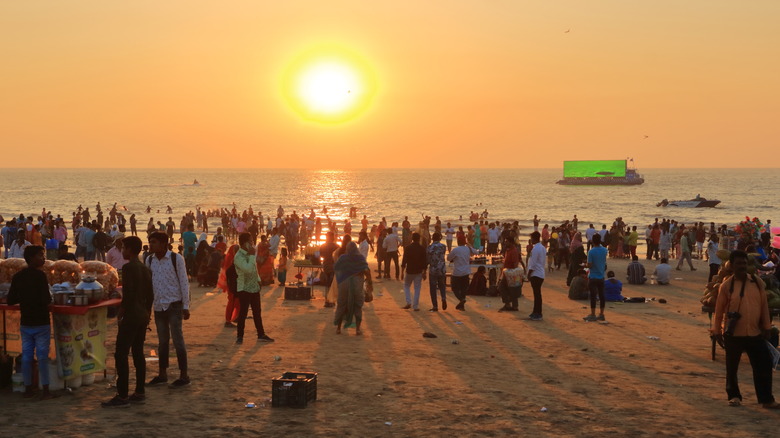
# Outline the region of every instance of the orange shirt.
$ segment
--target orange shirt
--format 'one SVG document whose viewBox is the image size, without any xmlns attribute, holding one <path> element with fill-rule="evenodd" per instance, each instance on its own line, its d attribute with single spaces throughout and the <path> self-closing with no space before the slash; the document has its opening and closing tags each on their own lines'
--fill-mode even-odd
<svg viewBox="0 0 780 438">
<path fill-rule="evenodd" d="M 723 281 L 720 287 L 715 309 L 715 317 L 713 318 L 711 332 L 716 333 L 722 333 L 728 321 L 726 312 L 739 312 L 741 316 L 736 325 L 733 336 L 756 336 L 761 335 L 762 331 L 771 329 L 766 291 L 765 293 L 762 280 L 758 278 L 758 284 L 754 281 L 752 276 L 748 275 L 744 293 L 744 297 L 740 298 L 740 292 L 743 283 L 732 276 Z M 731 289 L 731 282 L 734 282 L 733 293 Z"/>
</svg>

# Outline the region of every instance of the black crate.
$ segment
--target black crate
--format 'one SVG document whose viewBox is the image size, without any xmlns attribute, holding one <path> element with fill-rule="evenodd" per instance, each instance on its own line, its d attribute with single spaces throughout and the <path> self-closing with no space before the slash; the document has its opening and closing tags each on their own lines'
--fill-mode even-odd
<svg viewBox="0 0 780 438">
<path fill-rule="evenodd" d="M 272 380 L 272 407 L 282 407 L 305 408 L 309 402 L 314 402 L 317 398 L 317 373 L 301 372 L 287 372 L 278 378 Z"/>
<path fill-rule="evenodd" d="M 311 286 L 299 285 L 295 283 L 291 283 L 285 286 L 284 297 L 285 300 L 308 300 L 312 299 Z"/>
</svg>

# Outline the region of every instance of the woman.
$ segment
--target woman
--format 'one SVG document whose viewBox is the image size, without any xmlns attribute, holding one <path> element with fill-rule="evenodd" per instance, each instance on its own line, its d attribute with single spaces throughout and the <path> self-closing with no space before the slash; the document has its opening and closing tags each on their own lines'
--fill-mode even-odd
<svg viewBox="0 0 780 438">
<path fill-rule="evenodd" d="M 482 245 L 482 238 L 481 227 L 476 221 L 473 226 L 474 233 L 473 242 L 473 247 L 477 249 L 478 250 L 480 250 Z"/>
<path fill-rule="evenodd" d="M 582 264 L 588 260 L 581 240 L 581 234 L 579 231 L 572 242 L 572 248 L 574 248 L 571 254 L 570 263 L 566 282 L 567 286 L 570 286 L 573 279 L 578 275 L 578 271 L 583 268 Z M 579 245 L 575 245 L 579 237 Z"/>
<path fill-rule="evenodd" d="M 238 299 L 236 295 L 236 273 L 233 264 L 235 255 L 239 249 L 239 245 L 232 245 L 229 249 L 223 261 L 217 284 L 217 287 L 223 290 L 227 295 L 228 300 L 225 312 L 225 327 L 235 327 L 234 323 L 238 318 L 239 311 L 240 307 Z"/>
<path fill-rule="evenodd" d="M 340 256 L 346 253 L 346 248 L 348 244 L 352 242 L 351 235 L 345 235 L 343 239 L 340 247 L 333 252 L 333 260 L 336 261 L 340 258 Z M 336 282 L 331 282 L 331 285 L 326 294 L 326 301 L 333 303 L 337 302 L 338 294 L 338 287 Z"/>
<path fill-rule="evenodd" d="M 260 277 L 261 285 L 266 286 L 274 283 L 274 277 L 273 273 L 274 265 L 274 258 L 270 253 L 270 245 L 267 241 L 267 237 L 263 235 L 260 242 L 257 246 L 256 251 L 256 260 L 257 270 Z"/>
<path fill-rule="evenodd" d="M 334 267 L 338 289 L 338 296 L 334 322 L 337 327 L 336 333 L 340 335 L 343 322 L 345 328 L 356 327 L 356 335 L 361 335 L 362 307 L 365 300 L 365 293 L 363 288 L 364 280 L 366 284 L 366 292 L 373 293 L 373 288 L 370 270 L 365 258 L 360 254 L 357 245 L 350 241 L 346 248 L 346 253 L 340 256 L 336 262 Z"/>
<path fill-rule="evenodd" d="M 195 266 L 199 268 L 203 263 L 203 262 L 209 258 L 210 254 L 214 249 L 209 246 L 207 241 L 204 240 L 199 243 L 196 249 L 195 258 Z"/>
</svg>

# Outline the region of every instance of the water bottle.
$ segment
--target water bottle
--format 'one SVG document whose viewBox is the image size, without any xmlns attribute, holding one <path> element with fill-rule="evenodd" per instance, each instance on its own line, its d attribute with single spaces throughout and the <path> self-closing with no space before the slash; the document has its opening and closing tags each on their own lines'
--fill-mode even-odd
<svg viewBox="0 0 780 438">
<path fill-rule="evenodd" d="M 656 277 L 655 275 L 651 275 L 650 279 L 650 283 L 651 285 L 655 285 L 656 283 Z"/>
</svg>

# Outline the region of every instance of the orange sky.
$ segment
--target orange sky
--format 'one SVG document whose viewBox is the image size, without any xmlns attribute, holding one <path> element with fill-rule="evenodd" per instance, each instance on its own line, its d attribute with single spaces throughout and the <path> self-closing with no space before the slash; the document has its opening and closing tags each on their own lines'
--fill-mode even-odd
<svg viewBox="0 0 780 438">
<path fill-rule="evenodd" d="M 768 0 L 742 2 L 702 0 L 670 1 L 437 1 L 157 1 L 107 2 L 102 0 L 58 2 L 29 0 L 0 3 L 0 138 L 4 147 L 20 152 L 18 160 L 6 159 L 5 167 L 305 167 L 309 168 L 422 167 L 561 167 L 564 159 L 617 159 L 633 156 L 640 167 L 779 167 L 771 152 L 778 144 L 780 120 L 780 1 Z M 372 67 L 379 86 L 369 108 L 353 121 L 331 127 L 303 121 L 281 97 L 280 77 L 295 55 L 326 41 L 360 54 Z"/>
</svg>

